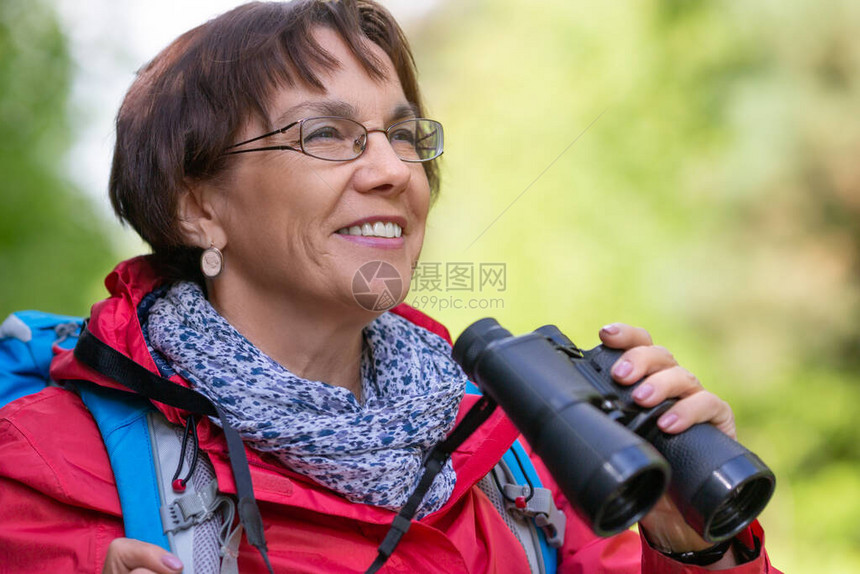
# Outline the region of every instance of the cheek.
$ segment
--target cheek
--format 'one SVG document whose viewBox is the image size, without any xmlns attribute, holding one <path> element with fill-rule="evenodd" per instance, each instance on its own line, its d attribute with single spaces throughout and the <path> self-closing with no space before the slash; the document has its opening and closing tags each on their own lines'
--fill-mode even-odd
<svg viewBox="0 0 860 574">
<path fill-rule="evenodd" d="M 282 236 L 290 236 L 321 231 L 322 222 L 331 209 L 331 190 L 336 184 L 328 174 L 321 174 L 298 165 L 289 165 L 290 169 L 284 168 L 276 170 L 264 177 L 249 181 L 247 185 L 236 191 L 243 195 L 237 202 L 236 211 L 242 213 L 242 224 L 248 227 L 245 232 L 271 235 Z"/>
<path fill-rule="evenodd" d="M 413 164 L 414 171 L 412 175 L 411 192 L 411 199 L 415 213 L 423 219 L 426 219 L 429 210 L 431 195 L 429 183 L 426 173 L 420 164 Z"/>
<path fill-rule="evenodd" d="M 428 188 L 418 195 L 415 200 L 414 207 L 415 220 L 421 225 L 420 233 L 423 241 L 424 234 L 426 227 L 426 222 L 429 214 L 430 204 L 430 195 L 429 188 Z"/>
</svg>

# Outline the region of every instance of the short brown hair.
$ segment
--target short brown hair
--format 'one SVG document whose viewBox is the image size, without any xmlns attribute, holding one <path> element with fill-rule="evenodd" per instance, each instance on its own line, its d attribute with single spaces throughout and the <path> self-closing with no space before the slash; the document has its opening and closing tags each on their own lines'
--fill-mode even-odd
<svg viewBox="0 0 860 574">
<path fill-rule="evenodd" d="M 322 26 L 335 30 L 371 77 L 383 78 L 383 64 L 361 44 L 368 39 L 378 45 L 391 59 L 407 99 L 424 115 L 413 57 L 403 31 L 386 9 L 370 0 L 296 0 L 292 2 L 250 2 L 184 33 L 139 71 L 119 111 L 116 123 L 116 140 L 109 186 L 112 205 L 120 219 L 130 224 L 151 247 L 163 273 L 172 279 L 202 280 L 197 264 L 200 248 L 187 246 L 177 223 L 177 204 L 188 180 L 210 180 L 224 173 L 227 163 L 222 151 L 230 145 L 247 119 L 255 116 L 269 123 L 265 106 L 275 89 L 303 82 L 320 90 L 324 88 L 316 71 L 333 69 L 339 64 L 313 40 L 313 29 Z M 434 197 L 438 192 L 438 167 L 434 161 L 423 163 Z"/>
</svg>

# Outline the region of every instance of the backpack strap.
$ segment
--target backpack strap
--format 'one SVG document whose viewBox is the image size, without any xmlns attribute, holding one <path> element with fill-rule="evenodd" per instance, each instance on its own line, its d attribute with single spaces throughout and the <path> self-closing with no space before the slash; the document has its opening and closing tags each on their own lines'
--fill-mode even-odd
<svg viewBox="0 0 860 574">
<path fill-rule="evenodd" d="M 219 493 L 214 471 L 204 453 L 200 454 L 185 492 L 176 492 L 172 487 L 172 473 L 184 456 L 189 464 L 192 453 L 183 449 L 178 427 L 172 424 L 144 398 L 136 394 L 78 381 L 77 390 L 98 425 L 108 452 L 120 500 L 126 536 L 158 545 L 178 556 L 185 566 L 183 570 L 186 574 L 225 574 L 237 572 L 236 561 L 241 528 L 234 528 L 235 506 L 232 498 Z"/>
<path fill-rule="evenodd" d="M 237 558 L 242 529 L 240 524 L 235 525 L 236 506 L 233 497 L 218 493 L 218 486 L 214 469 L 206 454 L 199 451 L 195 440 L 190 450 L 185 448 L 185 437 L 178 426 L 171 424 L 159 411 L 153 410 L 147 416 L 148 428 L 151 442 L 156 453 L 155 464 L 160 496 L 160 518 L 172 551 L 183 560 L 185 574 L 238 574 Z M 174 470 L 188 466 L 192 470 L 189 480 L 182 482 L 182 489 L 175 489 Z"/>
<path fill-rule="evenodd" d="M 125 530 L 127 536 L 156 544 L 170 550 L 158 515 L 159 499 L 154 473 L 145 470 L 152 467 L 152 452 L 144 415 L 154 409 L 148 401 L 132 394 L 100 387 L 83 381 L 77 381 L 75 387 L 97 424 L 104 441 L 115 477 L 122 510 Z M 22 311 L 11 314 L 0 326 L 0 405 L 20 397 L 37 392 L 55 384 L 50 378 L 49 369 L 56 348 L 72 349 L 77 341 L 83 318 L 33 311 Z M 149 465 L 142 465 L 139 456 L 148 457 Z"/>
<path fill-rule="evenodd" d="M 529 561 L 531 571 L 536 574 L 556 573 L 558 560 L 556 549 L 562 546 L 567 518 L 555 505 L 551 491 L 543 487 L 536 470 L 520 441 L 516 440 L 497 465 L 478 484 L 494 505 L 510 529 L 521 543 Z M 480 389 L 471 382 L 467 382 L 466 394 L 481 395 Z"/>
<path fill-rule="evenodd" d="M 423 464 L 423 471 L 417 485 L 394 520 L 378 549 L 377 557 L 364 574 L 374 574 L 379 571 L 393 553 L 403 536 L 409 529 L 420 504 L 436 476 L 442 469 L 451 455 L 479 426 L 485 422 L 496 408 L 496 404 L 487 398 L 483 397 L 474 404 L 446 438 L 427 452 Z"/>
<path fill-rule="evenodd" d="M 237 490 L 239 517 L 249 544 L 257 548 L 269 572 L 274 573 L 268 557 L 262 519 L 254 495 L 250 472 L 244 445 L 238 433 L 229 423 L 223 410 L 202 394 L 157 375 L 97 338 L 85 324 L 74 350 L 74 357 L 83 364 L 123 385 L 138 394 L 150 399 L 194 413 L 219 417 L 228 447 L 230 464 Z"/>
<path fill-rule="evenodd" d="M 66 387 L 76 391 L 96 422 L 108 453 L 120 501 L 125 535 L 160 546 L 180 557 L 185 565 L 185 574 L 234 574 L 238 572 L 237 559 L 241 528 L 233 528 L 235 505 L 230 497 L 218 494 L 214 471 L 205 454 L 199 455 L 188 482 L 185 493 L 176 493 L 171 487 L 171 473 L 183 455 L 192 459 L 191 451 L 185 451 L 177 429 L 145 398 L 137 394 L 109 388 L 85 381 L 64 381 Z M 35 311 L 21 311 L 9 315 L 0 325 L 0 406 L 56 384 L 49 376 L 50 364 L 58 349 L 71 350 L 76 346 L 83 323 L 82 318 Z M 162 521 L 163 516 L 174 518 Z"/>
<path fill-rule="evenodd" d="M 542 487 L 538 474 L 520 441 L 516 440 L 503 457 L 503 461 L 507 464 L 516 483 L 503 485 L 506 500 L 518 511 L 524 515 L 533 518 L 536 524 L 543 534 L 540 538 L 542 545 L 555 549 L 560 548 L 563 543 L 566 521 L 565 515 L 556 507 L 550 490 Z M 519 497 L 525 497 L 523 503 L 518 502 Z"/>
<path fill-rule="evenodd" d="M 75 384 L 84 403 L 92 414 L 99 428 L 109 456 L 120 500 L 126 536 L 161 546 L 166 550 L 172 550 L 163 527 L 159 511 L 161 499 L 156 471 L 156 464 L 146 416 L 154 410 L 151 403 L 138 395 L 80 381 Z"/>
</svg>

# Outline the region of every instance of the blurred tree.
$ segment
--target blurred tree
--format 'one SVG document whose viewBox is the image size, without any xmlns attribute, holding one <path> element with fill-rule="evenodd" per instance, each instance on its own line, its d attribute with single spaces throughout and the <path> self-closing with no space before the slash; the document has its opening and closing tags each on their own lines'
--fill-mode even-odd
<svg viewBox="0 0 860 574">
<path fill-rule="evenodd" d="M 71 314 L 86 314 L 95 294 L 98 282 L 115 258 L 105 224 L 88 197 L 75 188 L 67 174 L 68 166 L 65 154 L 71 142 L 68 100 L 73 69 L 65 39 L 52 8 L 40 0 L 3 0 L 0 4 L 0 320 L 12 311 L 24 308 L 36 308 Z"/>
</svg>

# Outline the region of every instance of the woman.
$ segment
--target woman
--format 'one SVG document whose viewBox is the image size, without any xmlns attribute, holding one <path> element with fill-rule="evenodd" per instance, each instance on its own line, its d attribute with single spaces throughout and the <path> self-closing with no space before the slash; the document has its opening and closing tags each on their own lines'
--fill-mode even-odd
<svg viewBox="0 0 860 574">
<path fill-rule="evenodd" d="M 121 263 L 106 281 L 112 297 L 93 306 L 89 330 L 98 338 L 150 370 L 197 390 L 221 406 L 245 443 L 274 572 L 363 571 L 376 557 L 376 548 L 417 481 L 424 453 L 445 437 L 470 401 L 463 398 L 464 373 L 452 362 L 444 328 L 405 305 L 386 313 L 356 302 L 352 281 L 363 264 L 382 261 L 407 282 L 422 247 L 427 212 L 439 184 L 433 159 L 442 152 L 441 125 L 424 118 L 412 58 L 402 32 L 384 9 L 368 1 L 253 3 L 238 8 L 181 36 L 139 73 L 120 110 L 110 192 L 115 210 L 153 247 L 154 255 Z M 0 558 L 17 571 L 177 572 L 182 564 L 158 547 L 124 538 L 112 475 L 94 423 L 74 393 L 54 388 L 13 403 L 3 411 L 0 441 L 0 506 L 15 510 L 0 528 Z M 434 482 L 412 526 L 385 567 L 391 571 L 528 572 L 525 555 L 501 517 L 475 485 L 492 467 L 517 434 L 498 412 L 449 462 Z M 629 531 L 610 539 L 597 539 L 557 495 L 569 518 L 559 569 L 566 572 L 699 571 L 675 560 L 680 554 L 709 548 L 665 501 L 641 523 L 642 537 Z M 615 323 L 599 331 L 604 344 L 627 350 L 612 374 L 622 384 L 649 377 L 636 396 L 640 405 L 653 405 L 668 397 L 681 398 L 659 423 L 670 434 L 707 420 L 731 436 L 735 428 L 730 408 L 698 383 L 642 330 Z M 774 572 L 755 544 L 763 536 L 756 525 L 706 569 L 735 567 L 734 572 Z M 222 491 L 235 493 L 219 421 L 204 418 L 196 423 L 201 452 L 211 461 Z M 107 387 L 115 384 L 85 367 L 68 351 L 55 358 L 51 375 L 57 380 L 90 380 Z M 238 556 L 240 572 L 266 572 L 262 556 L 243 543 Z M 174 425 L 185 425 L 189 414 L 165 405 L 156 405 Z M 67 433 L 49 432 L 45 420 L 61 422 Z M 21 537 L 21 523 L 42 522 Z"/>
</svg>

